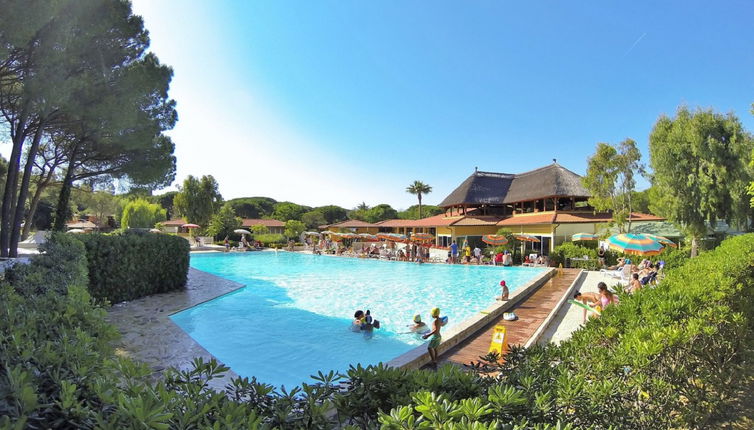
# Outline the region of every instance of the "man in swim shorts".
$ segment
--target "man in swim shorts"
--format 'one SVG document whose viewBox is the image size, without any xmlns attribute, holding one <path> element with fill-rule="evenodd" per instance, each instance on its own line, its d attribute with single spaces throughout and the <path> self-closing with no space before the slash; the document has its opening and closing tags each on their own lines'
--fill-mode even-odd
<svg viewBox="0 0 754 430">
<path fill-rule="evenodd" d="M 458 246 L 455 240 L 451 244 L 450 248 L 451 254 L 451 262 L 452 264 L 456 264 L 458 260 Z"/>
<path fill-rule="evenodd" d="M 437 348 L 440 344 L 442 339 L 440 332 L 442 324 L 440 317 L 440 308 L 432 308 L 431 315 L 434 319 L 432 326 L 432 331 L 429 332 L 423 335 L 423 340 L 433 336 L 428 345 L 428 351 L 431 359 L 431 363 L 433 367 L 437 368 L 437 356 L 438 358 Z"/>
</svg>

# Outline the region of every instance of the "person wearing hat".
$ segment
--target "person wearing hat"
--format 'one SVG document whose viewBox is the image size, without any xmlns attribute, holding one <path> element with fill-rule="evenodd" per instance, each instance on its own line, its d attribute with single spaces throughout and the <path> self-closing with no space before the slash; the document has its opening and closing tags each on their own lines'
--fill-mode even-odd
<svg viewBox="0 0 754 430">
<path fill-rule="evenodd" d="M 414 324 L 410 326 L 411 331 L 413 332 L 417 332 L 424 331 L 425 328 L 426 330 L 426 323 L 423 322 L 420 314 L 416 314 L 413 318 L 413 322 Z"/>
<path fill-rule="evenodd" d="M 509 300 L 509 290 L 506 284 L 506 280 L 501 280 L 500 284 L 502 288 L 502 295 L 496 299 L 499 299 L 497 300 L 505 301 Z"/>
<path fill-rule="evenodd" d="M 441 338 L 440 330 L 442 325 L 440 318 L 440 309 L 436 307 L 431 310 L 431 315 L 434 319 L 432 326 L 432 331 L 429 332 L 423 335 L 423 340 L 433 336 L 428 345 L 428 351 L 431 359 L 431 363 L 433 367 L 437 367 L 437 359 L 438 357 L 437 348 L 440 344 L 442 339 Z"/>
</svg>

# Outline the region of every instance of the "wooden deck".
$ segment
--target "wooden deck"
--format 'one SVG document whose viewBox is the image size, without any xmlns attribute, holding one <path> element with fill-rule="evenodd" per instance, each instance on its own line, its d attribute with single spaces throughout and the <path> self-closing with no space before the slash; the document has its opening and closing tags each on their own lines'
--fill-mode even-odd
<svg viewBox="0 0 754 430">
<path fill-rule="evenodd" d="M 506 321 L 501 317 L 486 326 L 475 334 L 444 353 L 439 358 L 440 363 L 449 362 L 462 365 L 471 363 L 473 361 L 479 361 L 479 357 L 487 355 L 495 325 L 503 325 L 507 329 L 509 345 L 524 345 L 542 324 L 576 278 L 581 269 L 563 269 L 563 274 L 555 276 L 512 309 L 519 318 L 515 321 Z"/>
</svg>

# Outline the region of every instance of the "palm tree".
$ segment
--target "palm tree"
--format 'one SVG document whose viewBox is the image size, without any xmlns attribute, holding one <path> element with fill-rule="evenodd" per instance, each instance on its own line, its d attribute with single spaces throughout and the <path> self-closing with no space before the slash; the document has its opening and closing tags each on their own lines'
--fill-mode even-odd
<svg viewBox="0 0 754 430">
<path fill-rule="evenodd" d="M 422 195 L 430 193 L 432 191 L 432 187 L 422 182 L 417 180 L 412 183 L 412 184 L 405 189 L 409 193 L 417 195 L 418 200 L 419 204 L 418 210 L 419 218 L 422 219 Z"/>
</svg>

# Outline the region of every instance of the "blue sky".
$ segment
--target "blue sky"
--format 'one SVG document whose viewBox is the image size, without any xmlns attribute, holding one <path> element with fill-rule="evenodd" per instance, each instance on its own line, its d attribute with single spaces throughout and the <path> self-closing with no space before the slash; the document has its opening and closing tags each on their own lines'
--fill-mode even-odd
<svg viewBox="0 0 754 430">
<path fill-rule="evenodd" d="M 754 1 L 700 2 L 620 2 L 394 1 L 254 1 L 134 0 L 134 12 L 143 16 L 152 38 L 152 50 L 176 71 L 170 95 L 178 101 L 179 123 L 171 133 L 177 145 L 179 181 L 189 175 L 213 174 L 225 198 L 262 195 L 309 205 L 337 204 L 350 208 L 363 201 L 371 205 L 386 203 L 402 209 L 416 202 L 404 189 L 412 180 L 423 180 L 435 189 L 423 202 L 437 204 L 475 169 L 519 173 L 551 163 L 552 159 L 582 175 L 597 142 L 616 143 L 629 136 L 638 142 L 648 164 L 647 137 L 659 114 L 672 114 L 680 103 L 737 113 L 747 129 L 754 131 L 754 119 L 750 112 L 754 86 Z"/>
</svg>

